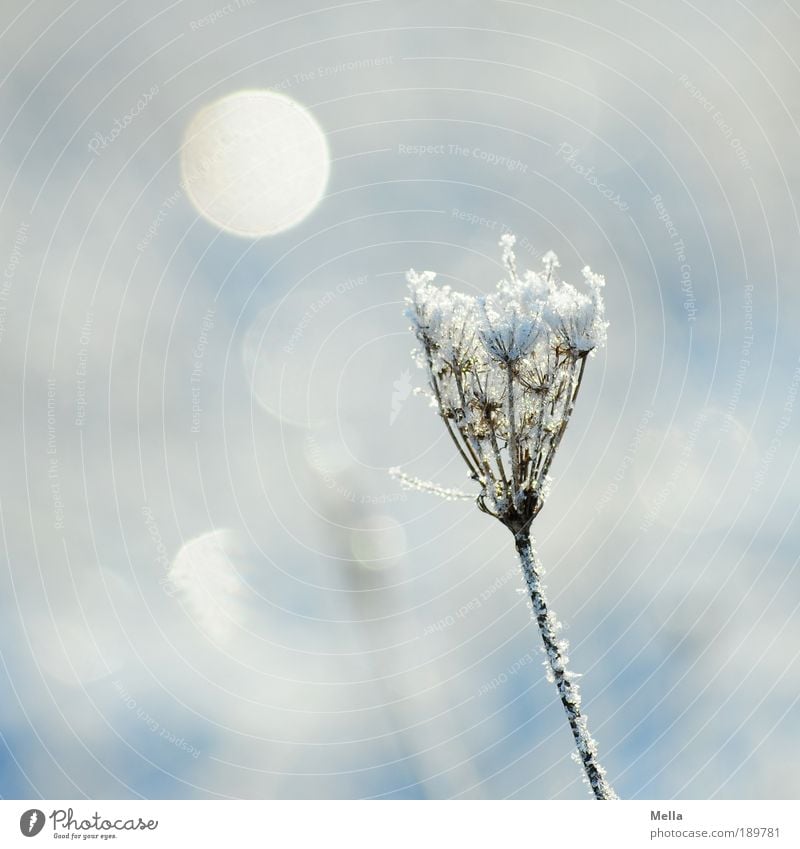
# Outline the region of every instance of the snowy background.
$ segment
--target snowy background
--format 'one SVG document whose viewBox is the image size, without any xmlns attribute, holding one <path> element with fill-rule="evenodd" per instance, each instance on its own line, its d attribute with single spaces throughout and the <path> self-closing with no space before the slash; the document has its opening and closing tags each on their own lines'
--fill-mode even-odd
<svg viewBox="0 0 800 849">
<path fill-rule="evenodd" d="M 586 263 L 607 276 L 608 348 L 591 362 L 575 414 L 554 467 L 552 496 L 534 526 L 553 607 L 565 624 L 591 725 L 611 780 L 622 798 L 798 798 L 800 777 L 787 754 L 800 748 L 800 580 L 798 558 L 800 343 L 798 339 L 798 140 L 800 8 L 794 0 L 679 3 L 367 0 L 331 5 L 307 1 L 9 2 L 0 35 L 0 362 L 3 402 L 0 418 L 0 794 L 4 797 L 201 797 L 586 798 L 561 705 L 546 681 L 509 534 L 472 505 L 404 491 L 385 472 L 390 466 L 463 488 L 464 472 L 435 414 L 409 389 L 423 379 L 408 357 L 413 341 L 402 313 L 405 268 L 429 268 L 468 292 L 489 292 L 501 274 L 497 242 L 504 229 L 515 231 L 522 265 L 554 248 L 570 281 Z M 304 222 L 276 236 L 251 241 L 222 232 L 197 213 L 181 186 L 179 152 L 186 127 L 201 107 L 241 89 L 275 89 L 307 106 L 327 135 L 332 161 L 326 197 Z M 134 111 L 124 130 L 102 147 L 89 145 Z"/>
</svg>

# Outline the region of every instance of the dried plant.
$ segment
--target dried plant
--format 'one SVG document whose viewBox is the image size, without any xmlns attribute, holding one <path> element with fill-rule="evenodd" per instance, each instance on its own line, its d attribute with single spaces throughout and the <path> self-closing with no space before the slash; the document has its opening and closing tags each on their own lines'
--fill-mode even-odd
<svg viewBox="0 0 800 849">
<path fill-rule="evenodd" d="M 490 296 L 474 298 L 434 284 L 435 273 L 409 271 L 407 277 L 411 293 L 406 312 L 420 345 L 413 355 L 427 373 L 431 400 L 478 488 L 478 508 L 502 522 L 513 533 L 534 615 L 543 639 L 548 675 L 556 684 L 590 788 L 597 799 L 616 798 L 597 757 L 597 747 L 588 730 L 575 674 L 567 669 L 567 641 L 557 635 L 561 626 L 545 600 L 541 567 L 532 544 L 531 524 L 542 508 L 550 485 L 549 471 L 574 408 L 589 357 L 605 342 L 607 325 L 601 291 L 605 280 L 587 267 L 582 270 L 589 291 L 584 293 L 557 278 L 558 259 L 551 251 L 543 257 L 543 271 L 518 273 L 511 234 L 500 239 L 507 276 Z M 456 499 L 463 494 L 428 484 L 393 469 L 403 483 Z"/>
</svg>

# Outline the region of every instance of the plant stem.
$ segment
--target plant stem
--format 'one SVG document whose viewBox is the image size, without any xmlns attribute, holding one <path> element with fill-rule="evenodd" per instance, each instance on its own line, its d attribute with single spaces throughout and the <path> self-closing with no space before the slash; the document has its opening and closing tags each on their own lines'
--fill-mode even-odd
<svg viewBox="0 0 800 849">
<path fill-rule="evenodd" d="M 597 758 L 597 745 L 589 733 L 586 717 L 580 713 L 580 695 L 575 674 L 567 670 L 566 641 L 558 638 L 557 633 L 561 626 L 554 614 L 549 610 L 541 581 L 541 568 L 532 549 L 529 531 L 515 532 L 515 541 L 522 568 L 533 606 L 533 612 L 540 630 L 549 666 L 551 671 L 574 738 L 578 753 L 594 796 L 597 800 L 617 799 L 616 794 L 605 778 L 605 772 Z"/>
</svg>

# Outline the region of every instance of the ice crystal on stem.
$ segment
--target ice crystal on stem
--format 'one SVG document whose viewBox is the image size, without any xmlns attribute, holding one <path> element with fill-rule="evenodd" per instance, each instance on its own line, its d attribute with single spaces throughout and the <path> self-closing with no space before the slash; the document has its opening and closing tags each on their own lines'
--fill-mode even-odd
<svg viewBox="0 0 800 849">
<path fill-rule="evenodd" d="M 555 276 L 560 263 L 552 251 L 543 256 L 543 271 L 518 273 L 513 235 L 505 234 L 500 241 L 506 276 L 491 295 L 474 298 L 435 284 L 435 272 L 408 272 L 409 293 L 407 313 L 420 346 L 414 353 L 417 362 L 427 373 L 432 401 L 478 488 L 477 503 L 481 510 L 503 522 L 514 535 L 534 615 L 540 628 L 548 665 L 566 713 L 589 784 L 597 799 L 616 798 L 597 760 L 597 748 L 581 711 L 576 675 L 567 670 L 566 641 L 555 636 L 561 626 L 547 606 L 541 581 L 542 572 L 531 544 L 530 527 L 547 498 L 551 465 L 575 406 L 588 358 L 605 343 L 607 326 L 601 290 L 605 280 L 587 266 L 582 272 L 588 291 L 582 291 Z"/>
<path fill-rule="evenodd" d="M 426 492 L 437 495 L 447 501 L 464 500 L 473 500 L 473 496 L 456 489 L 443 487 L 433 482 L 423 480 L 405 473 L 398 467 L 393 467 L 388 470 L 389 475 L 400 482 L 404 488 Z"/>
</svg>

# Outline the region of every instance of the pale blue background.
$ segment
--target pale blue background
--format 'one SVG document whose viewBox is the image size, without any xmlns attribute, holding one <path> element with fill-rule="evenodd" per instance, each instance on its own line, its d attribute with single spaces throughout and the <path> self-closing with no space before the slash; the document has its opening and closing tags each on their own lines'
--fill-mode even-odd
<svg viewBox="0 0 800 849">
<path fill-rule="evenodd" d="M 1 336 L 0 794 L 5 797 L 586 797 L 561 707 L 546 680 L 507 533 L 470 505 L 402 491 L 385 472 L 390 465 L 456 487 L 465 477 L 432 411 L 405 390 L 412 341 L 401 313 L 406 267 L 431 268 L 468 291 L 488 291 L 500 275 L 496 242 L 506 224 L 533 247 L 519 250 L 521 263 L 552 247 L 572 280 L 586 262 L 608 277 L 609 345 L 591 365 L 554 473 L 553 496 L 534 527 L 554 609 L 563 618 L 601 757 L 621 797 L 797 798 L 800 778 L 790 754 L 800 750 L 798 576 L 798 130 L 800 10 L 795 2 L 448 2 L 254 2 L 201 29 L 191 23 L 225 5 L 217 2 L 9 2 L 0 37 Z M 277 87 L 311 109 L 328 136 L 333 160 L 327 198 L 293 231 L 254 242 L 218 233 L 180 193 L 144 251 L 136 245 L 178 187 L 180 137 L 197 109 L 232 90 Z M 230 529 L 230 583 L 200 588 L 193 605 L 165 584 L 166 565 L 186 541 L 216 528 Z M 274 321 L 264 342 L 288 377 L 271 413 L 254 403 L 241 355 L 247 332 L 259 318 Z M 191 434 L 191 355 L 208 309 L 216 310 L 203 360 L 201 433 Z M 521 163 L 513 171 L 471 155 L 403 156 L 400 144 L 476 147 Z M 695 318 L 688 313 L 672 239 L 651 199 L 659 194 L 685 244 Z M 156 84 L 158 95 L 98 157 L 87 147 Z M 292 354 L 280 353 L 311 303 L 360 274 L 368 278 L 316 312 Z M 56 524 L 48 450 L 47 379 L 56 381 L 52 421 L 64 528 Z M 91 313 L 84 425 L 74 424 L 82 325 Z M 572 166 L 588 169 L 621 200 L 614 205 Z M 571 163 L 557 153 L 563 143 L 579 151 Z M 362 565 L 370 550 L 390 562 Z M 453 210 L 490 220 L 472 224 Z"/>
</svg>

